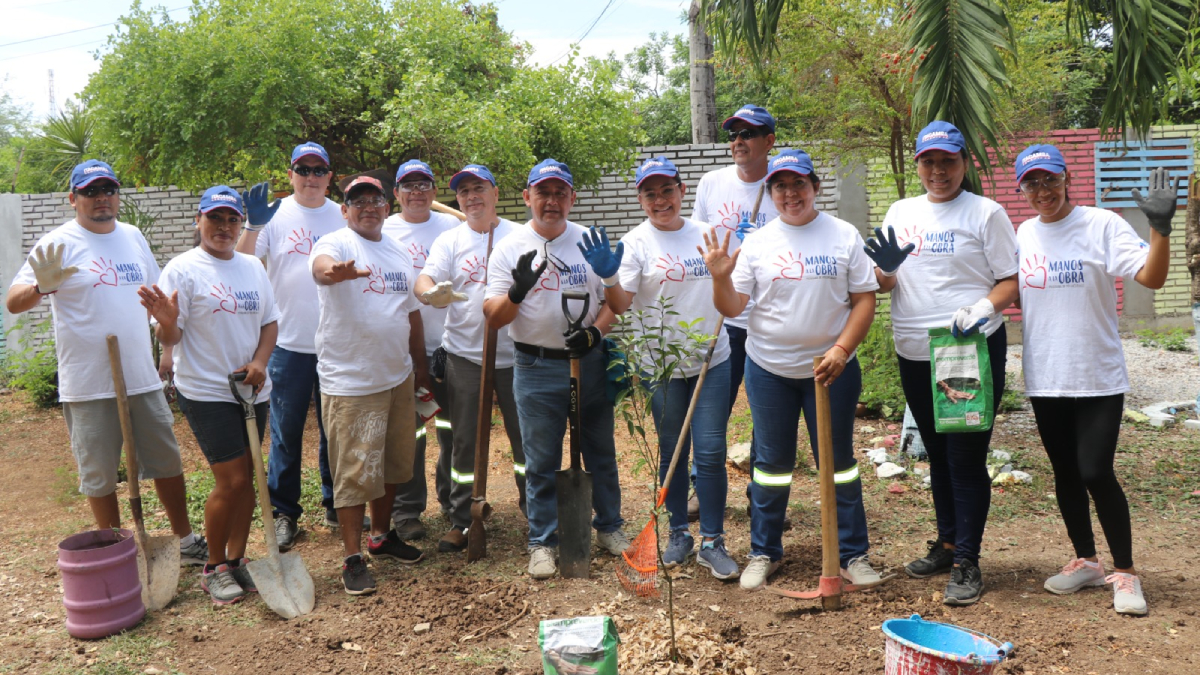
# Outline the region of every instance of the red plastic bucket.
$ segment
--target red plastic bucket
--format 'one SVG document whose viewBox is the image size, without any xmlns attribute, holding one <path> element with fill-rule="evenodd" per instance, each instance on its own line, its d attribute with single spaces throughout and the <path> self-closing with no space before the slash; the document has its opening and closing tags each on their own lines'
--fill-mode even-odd
<svg viewBox="0 0 1200 675">
<path fill-rule="evenodd" d="M 103 638 L 120 632 L 138 623 L 146 613 L 141 594 L 142 588 L 138 578 L 136 542 L 131 531 L 126 529 L 114 530 L 86 531 L 67 538 L 59 544 L 58 565 L 62 580 L 67 632 L 74 637 L 86 639 Z"/>
<path fill-rule="evenodd" d="M 951 625 L 922 620 L 919 615 L 914 614 L 908 619 L 893 619 L 883 622 L 882 629 L 886 637 L 884 675 L 991 675 L 998 664 L 1013 652 L 1012 643 L 1001 644 L 979 632 Z"/>
</svg>

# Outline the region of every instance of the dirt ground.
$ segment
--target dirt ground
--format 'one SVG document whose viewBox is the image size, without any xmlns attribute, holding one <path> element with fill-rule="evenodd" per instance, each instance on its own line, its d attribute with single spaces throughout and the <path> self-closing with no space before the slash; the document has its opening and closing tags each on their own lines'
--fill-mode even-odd
<svg viewBox="0 0 1200 675">
<path fill-rule="evenodd" d="M 616 617 L 627 650 L 637 649 L 641 665 L 624 667 L 625 673 L 667 673 L 667 666 L 650 664 L 645 647 L 664 657 L 663 601 L 631 598 L 615 579 L 613 558 L 597 554 L 589 580 L 532 581 L 525 575 L 524 523 L 516 504 L 503 433 L 494 429 L 490 500 L 497 510 L 490 523 L 488 558 L 468 566 L 462 554 L 437 554 L 435 542 L 447 526 L 433 506 L 427 513 L 426 561 L 415 567 L 374 564 L 379 593 L 355 599 L 341 591 L 339 542 L 318 520 L 314 500 L 297 547 L 317 585 L 316 609 L 307 617 L 283 622 L 257 599 L 219 610 L 207 600 L 193 571 L 183 571 L 175 602 L 123 635 L 99 641 L 72 640 L 65 631 L 55 545 L 68 535 L 91 528 L 90 512 L 75 489 L 77 480 L 61 412 L 36 410 L 13 395 L 0 395 L 0 591 L 6 610 L 0 626 L 0 673 L 429 673 L 541 674 L 536 630 L 541 619 L 583 615 L 599 605 Z M 995 672 L 1025 674 L 1200 673 L 1200 573 L 1188 566 L 1199 550 L 1200 432 L 1125 424 L 1117 462 L 1133 508 L 1135 555 L 1152 613 L 1141 619 L 1114 614 L 1109 589 L 1098 589 L 1066 597 L 1050 596 L 1040 585 L 1069 558 L 1070 550 L 1052 495 L 1054 486 L 1028 411 L 1008 414 L 998 422 L 993 447 L 1012 452 L 1014 465 L 1034 475 L 1034 484 L 995 488 L 982 565 L 987 591 L 980 604 L 951 610 L 939 602 L 947 579 L 912 580 L 902 576 L 874 591 L 849 595 L 838 613 L 763 592 L 748 594 L 691 563 L 675 584 L 677 613 L 686 620 L 685 661 L 703 652 L 709 659 L 680 673 L 878 673 L 884 668 L 882 621 L 914 614 L 966 626 L 1016 645 L 1016 654 Z M 892 493 L 861 456 L 874 563 L 894 570 L 923 552 L 934 533 L 930 495 L 913 477 L 900 481 L 903 493 Z M 785 535 L 786 563 L 772 583 L 792 590 L 815 586 L 820 564 L 818 489 L 811 459 L 802 454 L 789 510 L 796 527 Z M 647 520 L 648 476 L 634 474 L 629 439 L 619 435 L 627 528 L 633 536 Z M 731 468 L 727 537 L 730 550 L 742 564 L 749 547 L 744 474 Z M 187 471 L 201 478 L 207 471 L 185 422 L 176 418 Z M 891 431 L 879 420 L 859 420 L 858 448 Z M 740 403 L 731 421 L 731 441 L 747 440 L 748 413 Z M 261 534 L 252 534 L 252 555 L 261 551 Z M 413 626 L 430 622 L 431 631 L 417 635 Z"/>
</svg>

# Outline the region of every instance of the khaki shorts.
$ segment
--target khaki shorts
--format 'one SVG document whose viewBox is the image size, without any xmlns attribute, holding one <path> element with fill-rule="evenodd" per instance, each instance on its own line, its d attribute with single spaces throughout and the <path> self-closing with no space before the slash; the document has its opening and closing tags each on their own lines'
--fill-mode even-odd
<svg viewBox="0 0 1200 675">
<path fill-rule="evenodd" d="M 411 374 L 406 381 L 390 390 L 363 396 L 338 396 L 322 393 L 322 416 L 328 443 L 328 460 L 333 479 L 333 508 L 344 508 L 364 504 L 384 496 L 386 484 L 399 484 L 411 480 L 414 468 L 415 430 L 414 378 Z"/>
<path fill-rule="evenodd" d="M 62 407 L 80 477 L 80 492 L 87 497 L 105 497 L 116 490 L 118 466 L 121 462 L 123 439 L 116 397 L 78 402 L 64 402 Z M 160 389 L 128 398 L 140 480 L 171 478 L 182 474 L 180 451 L 173 430 L 174 416 Z"/>
</svg>

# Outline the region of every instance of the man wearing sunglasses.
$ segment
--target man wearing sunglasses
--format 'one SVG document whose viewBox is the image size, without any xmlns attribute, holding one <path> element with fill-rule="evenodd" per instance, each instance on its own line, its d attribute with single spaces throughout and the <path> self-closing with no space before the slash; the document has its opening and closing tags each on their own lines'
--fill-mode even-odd
<svg viewBox="0 0 1200 675">
<path fill-rule="evenodd" d="M 246 194 L 247 219 L 235 250 L 264 259 L 280 313 L 278 341 L 267 366 L 273 386 L 270 396 L 270 422 L 269 491 L 275 516 L 276 534 L 281 551 L 292 549 L 299 530 L 303 433 L 311 400 L 315 399 L 319 434 L 318 459 L 327 524 L 336 528 L 338 521 L 333 505 L 333 485 L 328 460 L 326 436 L 321 411 L 321 393 L 317 375 L 316 334 L 319 310 L 316 286 L 308 269 L 311 251 L 320 238 L 346 227 L 339 205 L 325 197 L 332 177 L 328 152 L 318 143 L 306 142 L 294 147 L 288 174 L 294 194 L 270 205 L 268 191 L 255 189 Z"/>
<path fill-rule="evenodd" d="M 383 233 L 399 242 L 402 248 L 412 257 L 416 275 L 421 274 L 434 241 L 441 234 L 457 227 L 460 221 L 452 216 L 431 211 L 431 206 L 436 198 L 437 188 L 432 170 L 425 162 L 413 159 L 401 163 L 397 171 L 393 190 L 400 212 L 387 218 L 383 225 Z M 415 466 L 412 479 L 397 488 L 392 517 L 398 536 L 407 541 L 423 538 L 427 532 L 419 517 L 427 507 L 428 497 L 425 467 L 427 433 L 425 425 L 418 418 L 416 431 Z M 451 494 L 455 477 L 451 472 L 453 436 L 449 415 L 450 405 L 443 372 L 438 378 L 428 377 L 433 386 L 431 392 L 440 410 L 433 421 L 440 449 L 435 472 L 435 491 L 442 513 L 449 513 L 451 509 Z M 423 304 L 420 309 L 423 322 L 427 363 L 434 364 L 434 352 L 441 348 L 447 309 Z"/>
<path fill-rule="evenodd" d="M 207 562 L 208 548 L 204 538 L 193 533 L 188 517 L 179 449 L 172 428 L 174 418 L 165 399 L 153 359 L 147 320 L 136 291 L 141 286 L 157 283 L 160 269 L 145 239 L 136 227 L 117 221 L 120 184 L 108 163 L 89 159 L 73 168 L 68 199 L 77 217 L 42 236 L 13 281 L 6 298 L 7 309 L 15 315 L 32 309 L 50 295 L 59 378 L 59 396 L 79 474 L 79 491 L 86 496 L 98 529 L 120 528 L 120 512 L 115 492 L 123 439 L 106 339 L 109 334 L 118 338 L 141 479 L 152 479 L 174 532 L 180 539 L 182 563 L 199 566 Z"/>
</svg>

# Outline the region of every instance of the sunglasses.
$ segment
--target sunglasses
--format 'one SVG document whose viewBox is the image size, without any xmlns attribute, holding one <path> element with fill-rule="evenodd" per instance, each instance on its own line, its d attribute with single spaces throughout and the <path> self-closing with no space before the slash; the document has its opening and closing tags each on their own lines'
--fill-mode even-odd
<svg viewBox="0 0 1200 675">
<path fill-rule="evenodd" d="M 1026 194 L 1033 194 L 1042 188 L 1053 190 L 1057 189 L 1065 183 L 1065 176 L 1062 174 L 1058 174 L 1039 179 L 1032 179 L 1019 182 L 1019 190 Z"/>
<path fill-rule="evenodd" d="M 297 165 L 292 168 L 293 172 L 303 177 L 307 177 L 311 175 L 318 177 L 323 177 L 330 173 L 330 169 L 326 166 L 313 166 Z"/>
<path fill-rule="evenodd" d="M 434 186 L 433 182 L 429 181 L 421 181 L 419 182 L 403 182 L 399 183 L 399 190 L 406 193 L 417 192 L 422 192 L 432 190 Z"/>
<path fill-rule="evenodd" d="M 742 129 L 738 130 L 730 131 L 728 135 L 728 142 L 732 143 L 737 141 L 738 139 L 749 140 L 765 135 L 766 131 L 755 129 Z"/>
<path fill-rule="evenodd" d="M 117 194 L 119 190 L 117 186 L 109 184 L 99 186 L 91 185 L 76 189 L 75 193 L 87 198 L 94 198 L 102 193 L 106 196 L 113 196 Z"/>
<path fill-rule="evenodd" d="M 384 197 L 378 196 L 369 198 L 365 197 L 355 199 L 345 202 L 351 207 L 357 209 L 362 209 L 372 207 L 385 207 L 388 203 Z"/>
</svg>

